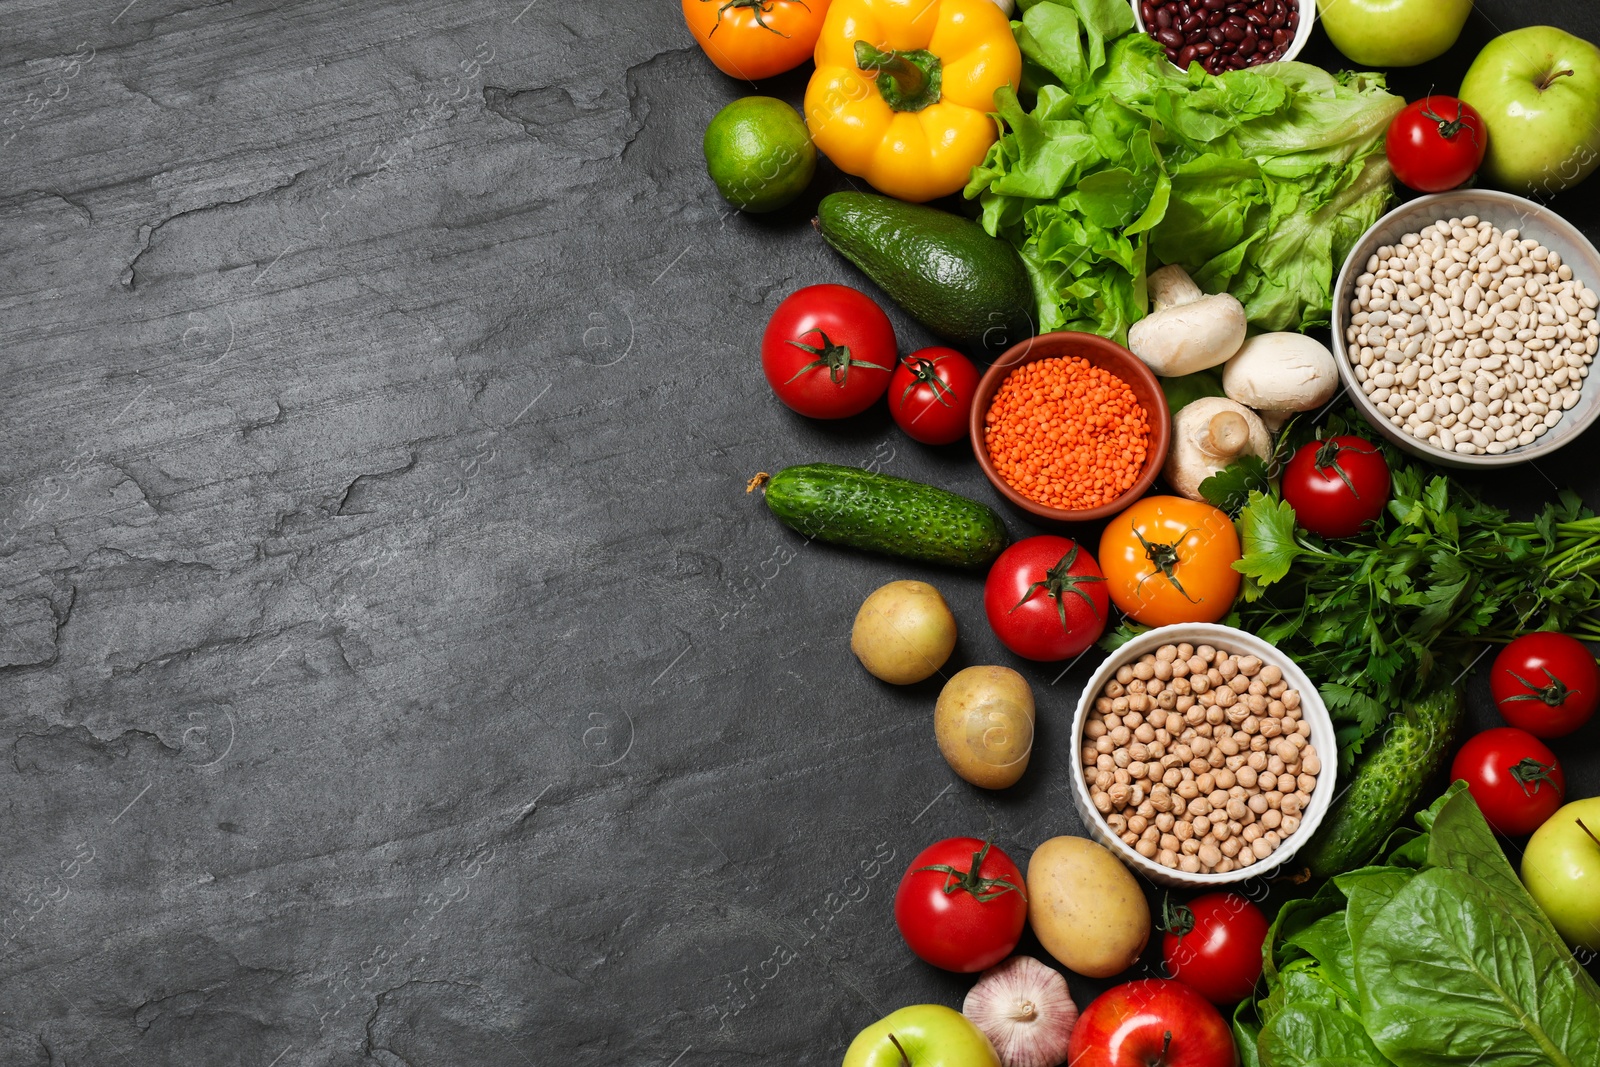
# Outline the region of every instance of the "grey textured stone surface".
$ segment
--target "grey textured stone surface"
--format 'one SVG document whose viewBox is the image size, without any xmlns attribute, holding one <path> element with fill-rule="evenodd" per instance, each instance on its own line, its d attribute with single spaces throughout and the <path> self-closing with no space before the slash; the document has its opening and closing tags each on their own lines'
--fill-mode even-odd
<svg viewBox="0 0 1600 1067">
<path fill-rule="evenodd" d="M 895 576 L 933 577 L 965 627 L 955 663 L 1011 662 L 982 623 L 980 580 L 803 544 L 742 490 L 752 473 L 814 458 L 866 464 L 993 499 L 964 448 L 922 449 L 874 413 L 838 426 L 805 422 L 773 400 L 754 357 L 764 318 L 786 292 L 817 281 L 861 282 L 804 225 L 817 196 L 842 182 L 826 165 L 807 201 L 773 219 L 730 215 L 705 178 L 698 140 L 707 120 L 743 87 L 710 68 L 670 4 L 452 3 L 11 3 L 0 62 L 0 717 L 0 1064 L 306 1065 L 835 1063 L 858 1028 L 907 1002 L 958 1003 L 967 981 L 919 965 L 895 934 L 888 903 L 905 861 L 936 837 L 989 834 L 1020 861 L 1046 836 L 1074 832 L 1060 731 L 1085 674 L 1029 667 L 1044 714 L 1033 768 L 1014 790 L 983 795 L 952 778 L 929 736 L 933 684 L 890 691 L 858 671 L 846 648 L 849 622 L 863 594 Z M 1484 2 L 1457 57 L 1399 79 L 1408 94 L 1451 85 L 1494 23 L 1551 22 L 1600 37 L 1600 20 L 1578 0 L 1534 5 Z M 1565 450 L 1542 474 L 1600 501 L 1590 439 Z M 1572 742 L 1574 793 L 1600 789 L 1594 728 Z M 1554 490 L 1523 471 L 1484 488 L 1525 504 Z M 1555 206 L 1599 235 L 1592 186 Z M 803 73 L 762 88 L 797 102 Z M 903 347 L 931 340 L 896 311 Z M 1322 36 L 1306 59 L 1338 63 Z"/>
</svg>

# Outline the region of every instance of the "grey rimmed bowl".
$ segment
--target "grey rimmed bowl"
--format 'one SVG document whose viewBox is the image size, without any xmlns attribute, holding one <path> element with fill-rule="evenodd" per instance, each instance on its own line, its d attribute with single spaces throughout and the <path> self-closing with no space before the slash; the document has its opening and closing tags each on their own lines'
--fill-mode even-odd
<svg viewBox="0 0 1600 1067">
<path fill-rule="evenodd" d="M 1187 623 L 1156 628 L 1143 633 L 1107 656 L 1086 684 L 1076 708 L 1072 729 L 1073 747 L 1071 800 L 1090 837 L 1111 851 L 1128 866 L 1158 885 L 1192 889 L 1223 886 L 1267 875 L 1287 864 L 1316 833 L 1336 794 L 1337 748 L 1332 719 L 1315 686 L 1298 666 L 1274 646 L 1251 633 L 1219 624 Z M 1309 806 L 1302 814 L 1300 828 L 1266 859 L 1245 868 L 1223 873 L 1187 873 L 1144 857 L 1116 835 L 1093 805 L 1077 754 L 1081 748 L 1084 729 L 1096 697 L 1120 667 L 1166 645 L 1184 643 L 1205 644 L 1241 655 L 1253 655 L 1281 669 L 1285 680 L 1301 694 L 1302 717 L 1311 726 L 1311 742 L 1324 762 Z"/>
<path fill-rule="evenodd" d="M 1584 379 L 1579 402 L 1547 433 L 1529 445 L 1511 449 L 1500 455 L 1463 455 L 1439 449 L 1400 430 L 1368 398 L 1355 377 L 1345 338 L 1358 279 L 1377 250 L 1438 221 L 1475 215 L 1503 231 L 1514 228 L 1556 252 L 1586 286 L 1600 290 L 1600 253 L 1581 231 L 1541 204 L 1509 193 L 1477 189 L 1453 191 L 1415 199 L 1388 213 L 1370 228 L 1348 256 L 1334 286 L 1332 334 L 1333 349 L 1341 379 L 1355 406 L 1384 438 L 1404 450 L 1436 464 L 1463 469 L 1508 467 L 1549 455 L 1578 437 L 1600 416 L 1600 391 L 1593 373 Z"/>
</svg>

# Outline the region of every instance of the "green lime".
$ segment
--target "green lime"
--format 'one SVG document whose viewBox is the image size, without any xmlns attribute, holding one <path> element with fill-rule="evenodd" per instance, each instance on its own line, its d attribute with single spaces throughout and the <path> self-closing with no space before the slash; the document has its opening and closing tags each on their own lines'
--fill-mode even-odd
<svg viewBox="0 0 1600 1067">
<path fill-rule="evenodd" d="M 789 204 L 808 186 L 815 171 L 817 153 L 802 119 L 792 106 L 772 97 L 750 96 L 731 102 L 718 112 L 705 131 L 703 145 L 708 172 L 723 196 L 736 207 L 754 213 L 771 211 Z"/>
</svg>

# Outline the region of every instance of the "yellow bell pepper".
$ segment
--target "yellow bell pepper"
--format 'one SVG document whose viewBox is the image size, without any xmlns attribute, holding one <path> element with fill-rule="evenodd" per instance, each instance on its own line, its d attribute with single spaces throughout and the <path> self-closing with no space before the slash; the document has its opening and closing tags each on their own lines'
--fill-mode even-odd
<svg viewBox="0 0 1600 1067">
<path fill-rule="evenodd" d="M 919 203 L 960 190 L 998 135 L 992 97 L 1001 85 L 1018 86 L 1022 60 L 1008 20 L 993 0 L 832 0 L 817 43 L 814 72 L 804 97 L 806 120 L 815 145 L 844 172 L 864 178 L 881 192 Z"/>
</svg>

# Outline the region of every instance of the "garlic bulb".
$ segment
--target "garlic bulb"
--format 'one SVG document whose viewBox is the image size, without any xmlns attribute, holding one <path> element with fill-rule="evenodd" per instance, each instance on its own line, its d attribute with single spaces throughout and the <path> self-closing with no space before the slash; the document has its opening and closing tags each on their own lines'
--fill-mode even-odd
<svg viewBox="0 0 1600 1067">
<path fill-rule="evenodd" d="M 1003 1067 L 1057 1067 L 1067 1061 L 1069 1039 L 1079 1014 L 1063 975 L 1032 957 L 1015 956 L 983 973 L 965 998 L 962 1013 L 987 1035 L 999 1053 Z"/>
</svg>

